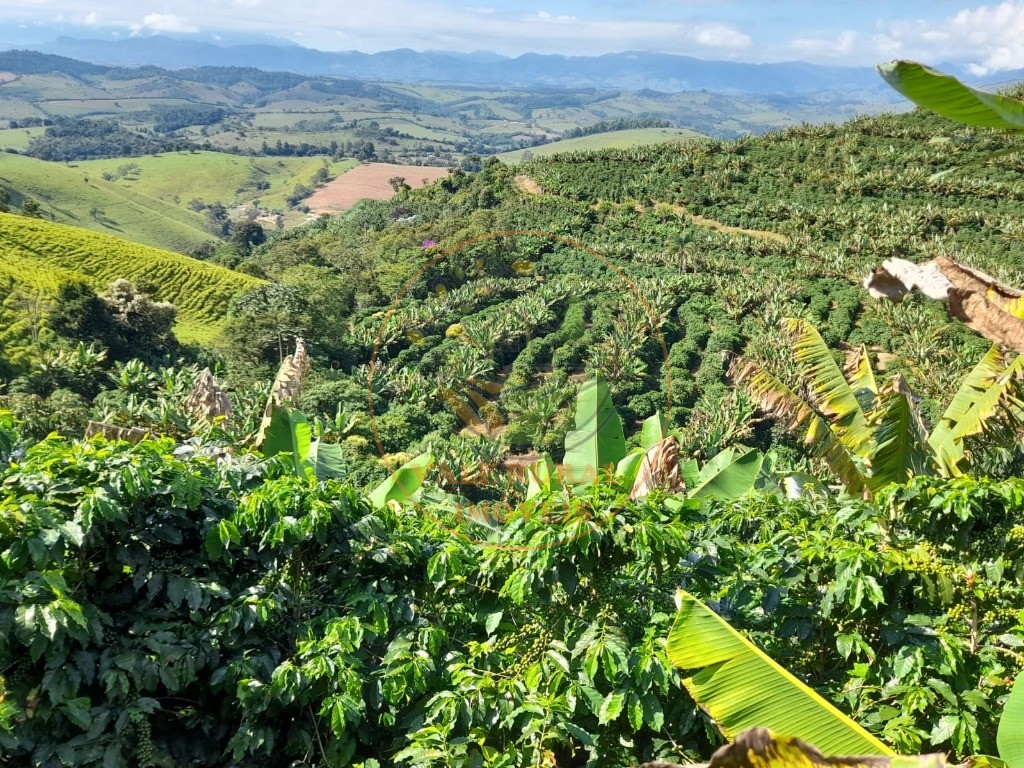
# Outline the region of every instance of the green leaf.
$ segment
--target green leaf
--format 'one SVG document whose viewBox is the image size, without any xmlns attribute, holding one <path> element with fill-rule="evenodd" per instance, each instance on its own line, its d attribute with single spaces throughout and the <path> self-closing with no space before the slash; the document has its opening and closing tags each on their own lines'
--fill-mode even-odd
<svg viewBox="0 0 1024 768">
<path fill-rule="evenodd" d="M 527 500 L 552 489 L 556 472 L 556 467 L 550 456 L 545 452 L 537 461 L 527 467 L 528 487 L 526 496 Z"/>
<path fill-rule="evenodd" d="M 312 464 L 317 478 L 322 479 L 341 477 L 346 474 L 346 466 L 341 446 L 336 443 L 323 443 L 320 439 L 312 442 L 307 459 Z"/>
<path fill-rule="evenodd" d="M 869 421 L 876 444 L 871 455 L 871 474 L 868 485 L 874 490 L 891 483 L 906 483 L 913 475 L 934 475 L 935 467 L 926 439 L 926 433 L 915 406 L 911 400 L 911 393 L 899 375 L 876 397 L 875 410 L 870 414 Z"/>
<path fill-rule="evenodd" d="M 403 503 L 413 496 L 420 487 L 433 460 L 432 454 L 424 453 L 408 462 L 397 470 L 374 490 L 368 497 L 372 504 L 377 507 L 382 507 L 392 500 Z"/>
<path fill-rule="evenodd" d="M 592 735 L 588 733 L 579 727 L 569 722 L 563 722 L 559 724 L 568 734 L 576 739 L 585 746 L 590 747 L 595 747 L 596 743 Z"/>
<path fill-rule="evenodd" d="M 263 456 L 268 458 L 281 453 L 291 453 L 295 475 L 300 476 L 305 474 L 304 463 L 310 449 L 312 438 L 312 430 L 305 416 L 296 409 L 280 406 L 273 406 L 270 423 L 266 431 L 262 449 Z"/>
<path fill-rule="evenodd" d="M 1024 131 L 1024 103 L 1012 98 L 983 91 L 966 86 L 954 77 L 940 72 L 918 63 L 904 60 L 898 60 L 878 65 L 877 69 L 885 81 L 896 90 L 919 105 L 958 122 L 975 127 L 992 128 L 1017 132 Z"/>
<path fill-rule="evenodd" d="M 1024 673 L 1017 679 L 1003 709 L 997 735 L 997 743 L 1000 758 L 1006 762 L 1010 768 L 1024 768 Z"/>
<path fill-rule="evenodd" d="M 599 725 L 605 725 L 613 721 L 618 718 L 622 711 L 625 698 L 623 693 L 619 692 L 613 692 L 606 697 L 603 702 L 598 713 Z"/>
<path fill-rule="evenodd" d="M 646 454 L 644 450 L 640 449 L 634 449 L 617 463 L 614 475 L 621 486 L 628 492 L 632 487 Z"/>
<path fill-rule="evenodd" d="M 667 423 L 664 416 L 660 412 L 656 412 L 655 414 L 644 421 L 641 430 L 640 446 L 645 451 L 651 449 L 665 437 L 667 433 Z"/>
<path fill-rule="evenodd" d="M 488 615 L 485 622 L 485 628 L 488 635 L 492 635 L 498 627 L 503 616 L 503 612 L 499 611 Z"/>
<path fill-rule="evenodd" d="M 852 389 L 817 330 L 805 320 L 790 318 L 784 321 L 786 329 L 794 341 L 794 356 L 801 369 L 801 377 L 810 392 L 812 403 L 822 415 L 831 429 L 851 452 L 862 456 L 871 436 L 867 423 L 866 415 Z"/>
<path fill-rule="evenodd" d="M 738 498 L 750 491 L 758 477 L 764 457 L 758 450 L 751 449 L 737 456 L 732 449 L 727 449 L 710 460 L 701 471 L 696 486 L 687 494 L 692 498 L 704 499 L 712 497 L 717 497 L 729 500 Z"/>
<path fill-rule="evenodd" d="M 677 595 L 679 611 L 668 637 L 668 657 L 674 665 L 697 672 L 682 681 L 690 694 L 712 717 L 730 740 L 749 728 L 764 727 L 783 735 L 797 737 L 817 747 L 826 755 L 893 755 L 892 750 L 775 662 L 701 602 L 681 590 Z"/>
<path fill-rule="evenodd" d="M 568 432 L 565 439 L 565 454 L 562 467 L 569 484 L 587 483 L 596 479 L 601 469 L 614 465 L 626 455 L 625 441 L 621 420 L 613 405 L 608 384 L 598 375 L 583 384 L 577 397 L 575 419 L 576 429 Z"/>
</svg>

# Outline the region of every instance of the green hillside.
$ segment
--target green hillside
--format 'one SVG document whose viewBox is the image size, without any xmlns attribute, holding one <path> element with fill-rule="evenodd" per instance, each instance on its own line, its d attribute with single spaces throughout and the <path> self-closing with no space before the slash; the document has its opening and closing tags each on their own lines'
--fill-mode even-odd
<svg viewBox="0 0 1024 768">
<path fill-rule="evenodd" d="M 214 336 L 231 298 L 238 293 L 259 284 L 258 279 L 175 253 L 125 241 L 119 238 L 78 228 L 10 214 L 0 214 L 0 278 L 9 278 L 44 292 L 53 292 L 62 281 L 75 278 L 85 279 L 97 288 L 103 288 L 116 278 L 141 279 L 155 286 L 157 298 L 174 303 L 179 312 L 176 331 L 183 341 L 205 341 Z"/>
<path fill-rule="evenodd" d="M 546 157 L 563 152 L 584 151 L 606 149 L 619 149 L 645 145 L 653 145 L 703 137 L 699 132 L 683 128 L 642 128 L 608 132 L 557 141 L 531 148 L 502 153 L 497 156 L 505 161 L 520 162 L 531 157 Z"/>
<path fill-rule="evenodd" d="M 307 184 L 324 162 L 321 158 L 255 158 L 216 152 L 177 152 L 135 158 L 56 163 L 8 153 L 0 155 L 0 185 L 8 189 L 17 204 L 25 197 L 34 197 L 53 220 L 178 252 L 187 252 L 212 239 L 205 215 L 189 208 L 188 204 L 197 198 L 209 203 L 219 202 L 229 208 L 257 201 L 262 208 L 285 211 L 285 198 L 298 183 Z M 332 174 L 339 174 L 356 164 L 352 159 L 329 164 Z M 131 173 L 119 173 L 119 169 L 131 167 Z M 256 189 L 262 183 L 269 185 L 266 189 Z"/>
</svg>

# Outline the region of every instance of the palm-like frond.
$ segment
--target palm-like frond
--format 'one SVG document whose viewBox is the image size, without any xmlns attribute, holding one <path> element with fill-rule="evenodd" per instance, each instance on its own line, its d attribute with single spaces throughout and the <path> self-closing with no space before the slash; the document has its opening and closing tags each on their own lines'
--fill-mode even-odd
<svg viewBox="0 0 1024 768">
<path fill-rule="evenodd" d="M 755 363 L 736 360 L 730 374 L 736 380 L 744 383 L 753 398 L 766 413 L 778 420 L 788 429 L 798 435 L 815 456 L 824 460 L 832 471 L 844 484 L 851 493 L 859 493 L 867 487 L 868 479 L 859 467 L 854 455 L 823 418 L 806 402 L 782 382 Z"/>
<path fill-rule="evenodd" d="M 916 407 L 913 394 L 901 376 L 897 375 L 878 395 L 875 408 L 868 417 L 875 443 L 871 458 L 871 477 L 869 484 L 873 491 L 892 482 L 905 483 L 914 475 L 934 474 L 934 460 L 927 441 L 927 434 Z"/>
<path fill-rule="evenodd" d="M 970 423 L 979 424 L 977 407 L 979 399 L 994 385 L 1000 373 L 1006 369 L 1004 358 L 998 345 L 993 345 L 964 381 L 933 430 L 929 439 L 929 443 L 936 455 L 943 473 L 955 476 L 961 474 L 958 464 L 964 457 L 962 442 L 954 437 L 962 425 L 966 428 Z"/>
<path fill-rule="evenodd" d="M 862 409 L 866 412 L 872 409 L 875 396 L 878 394 L 878 385 L 871 366 L 867 349 L 865 345 L 861 344 L 848 356 L 844 374 L 850 386 Z"/>
<path fill-rule="evenodd" d="M 803 319 L 788 318 L 784 321 L 786 330 L 793 340 L 795 357 L 800 366 L 802 379 L 809 390 L 814 406 L 851 453 L 864 457 L 870 438 L 866 416 L 851 387 L 844 377 L 831 352 L 815 328 Z"/>
</svg>

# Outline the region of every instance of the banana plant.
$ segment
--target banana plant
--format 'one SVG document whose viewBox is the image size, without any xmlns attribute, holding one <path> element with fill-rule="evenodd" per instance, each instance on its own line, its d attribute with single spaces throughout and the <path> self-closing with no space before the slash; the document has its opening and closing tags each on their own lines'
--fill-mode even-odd
<svg viewBox="0 0 1024 768">
<path fill-rule="evenodd" d="M 846 377 L 815 328 L 802 319 L 786 319 L 782 323 L 794 343 L 794 355 L 807 396 L 803 398 L 757 364 L 738 359 L 731 369 L 733 377 L 744 384 L 761 408 L 801 436 L 813 455 L 824 460 L 850 493 L 870 495 L 887 484 L 904 482 L 914 475 L 939 474 L 950 476 L 962 474 L 965 458 L 964 439 L 978 434 L 996 417 L 1021 409 L 1019 380 L 1024 367 L 1022 357 L 1006 364 L 997 348 L 991 351 L 963 383 L 935 430 L 929 435 L 916 408 L 915 397 L 898 374 L 882 386 L 878 384 L 863 344 L 849 364 Z"/>
<path fill-rule="evenodd" d="M 262 455 L 266 458 L 280 454 L 290 455 L 292 469 L 297 477 L 313 475 L 321 479 L 340 476 L 344 473 L 345 464 L 341 446 L 335 443 L 324 443 L 318 438 L 314 440 L 312 427 L 304 415 L 299 410 L 285 406 L 272 406 L 261 449 Z"/>
<path fill-rule="evenodd" d="M 368 495 L 369 500 L 376 507 L 380 508 L 392 503 L 401 504 L 410 499 L 416 498 L 428 471 L 434 460 L 430 453 L 424 453 L 411 460 L 398 469 Z"/>
<path fill-rule="evenodd" d="M 887 746 L 778 664 L 699 600 L 682 590 L 676 596 L 678 613 L 667 639 L 667 656 L 675 666 L 692 671 L 692 675 L 683 679 L 683 685 L 698 704 L 709 713 L 725 736 L 732 739 L 748 729 L 761 727 L 812 743 L 826 755 L 859 755 L 886 756 L 894 754 Z"/>
<path fill-rule="evenodd" d="M 931 110 L 942 116 L 970 126 L 995 129 L 1017 134 L 1024 132 L 1024 102 L 1004 95 L 987 92 L 967 86 L 956 78 L 916 62 L 901 59 L 877 65 L 878 72 L 890 86 L 920 106 Z M 984 156 L 980 162 L 1024 152 L 1024 145 L 1017 144 Z M 952 168 L 933 175 L 932 180 L 941 177 L 958 169 Z"/>
<path fill-rule="evenodd" d="M 613 467 L 627 454 L 621 419 L 612 402 L 609 386 L 599 374 L 583 384 L 577 396 L 575 419 L 575 430 L 571 430 L 566 434 L 563 473 L 568 483 L 573 485 L 594 482 L 603 468 Z"/>
<path fill-rule="evenodd" d="M 667 656 L 674 665 L 694 673 L 682 680 L 683 685 L 701 708 L 708 712 L 725 736 L 739 740 L 767 729 L 781 735 L 783 740 L 794 737 L 817 747 L 825 756 L 858 755 L 877 758 L 896 755 L 891 749 L 778 664 L 697 598 L 681 590 L 676 594 L 678 612 L 667 639 Z M 998 758 L 981 755 L 973 757 L 972 764 L 1024 768 L 1024 673 L 1017 678 L 1004 706 L 997 733 Z M 883 764 L 876 760 L 863 760 L 856 765 Z M 844 764 L 842 760 L 828 759 L 830 765 Z"/>
</svg>

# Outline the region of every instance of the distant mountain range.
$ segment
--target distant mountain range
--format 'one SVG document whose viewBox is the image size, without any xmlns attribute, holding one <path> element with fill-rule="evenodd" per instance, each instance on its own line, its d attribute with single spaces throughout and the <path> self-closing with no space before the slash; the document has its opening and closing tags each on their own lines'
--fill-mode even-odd
<svg viewBox="0 0 1024 768">
<path fill-rule="evenodd" d="M 124 66 L 154 65 L 173 69 L 198 66 L 239 66 L 304 74 L 393 81 L 473 83 L 515 86 L 590 87 L 669 92 L 704 90 L 727 93 L 806 95 L 843 92 L 845 99 L 897 99 L 871 67 L 840 67 L 797 62 L 760 64 L 703 60 L 687 56 L 644 52 L 611 53 L 598 56 L 566 56 L 529 53 L 513 58 L 489 52 L 459 53 L 401 49 L 371 54 L 356 52 L 326 52 L 289 44 L 217 44 L 205 41 L 157 35 L 112 41 L 60 37 L 50 43 L 31 45 L 32 49 L 101 64 Z"/>
</svg>

